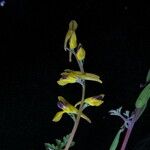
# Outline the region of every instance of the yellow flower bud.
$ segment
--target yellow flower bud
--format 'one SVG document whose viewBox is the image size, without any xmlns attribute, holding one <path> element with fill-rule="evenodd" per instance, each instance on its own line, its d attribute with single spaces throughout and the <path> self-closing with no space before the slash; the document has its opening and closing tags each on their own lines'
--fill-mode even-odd
<svg viewBox="0 0 150 150">
<path fill-rule="evenodd" d="M 102 100 L 104 96 L 103 93 L 102 95 L 94 97 L 90 97 L 86 99 L 85 98 L 85 103 L 89 104 L 91 106 L 99 106 L 105 101 Z"/>
<path fill-rule="evenodd" d="M 64 113 L 64 111 L 61 111 L 57 112 L 52 121 L 55 122 L 61 121 L 60 120 L 62 117 Z"/>
<path fill-rule="evenodd" d="M 77 52 L 76 55 L 78 60 L 81 61 L 85 59 L 86 52 L 85 51 L 82 47 L 80 47 Z"/>
</svg>

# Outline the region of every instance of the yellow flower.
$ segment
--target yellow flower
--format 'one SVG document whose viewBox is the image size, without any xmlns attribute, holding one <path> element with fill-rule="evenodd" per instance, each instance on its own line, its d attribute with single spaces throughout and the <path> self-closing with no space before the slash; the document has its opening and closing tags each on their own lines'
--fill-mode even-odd
<svg viewBox="0 0 150 150">
<path fill-rule="evenodd" d="M 99 106 L 105 101 L 101 100 L 104 98 L 104 94 L 101 94 L 99 95 L 87 98 L 84 100 L 84 103 L 90 106 Z M 79 101 L 79 102 L 75 104 L 75 108 L 76 107 L 81 104 L 81 101 Z"/>
<path fill-rule="evenodd" d="M 81 83 L 81 80 L 86 80 L 95 81 L 101 83 L 103 82 L 101 81 L 99 76 L 91 73 L 83 73 L 79 71 L 75 71 L 68 69 L 66 69 L 62 74 L 61 72 L 62 77 L 56 82 L 60 85 L 63 86 L 69 83 Z"/>
<path fill-rule="evenodd" d="M 71 50 L 76 48 L 77 46 L 77 39 L 75 31 L 76 31 L 78 25 L 76 21 L 74 20 L 72 20 L 71 22 L 70 20 L 69 27 L 68 31 L 65 37 L 64 46 L 65 51 L 67 48 L 67 44 L 69 44 L 69 50 L 70 48 L 69 56 L 69 60 L 71 63 L 71 57 L 72 55 Z"/>
<path fill-rule="evenodd" d="M 60 120 L 62 117 L 64 113 L 71 114 L 78 114 L 79 112 L 79 110 L 75 107 L 72 105 L 61 96 L 58 96 L 59 101 L 58 101 L 57 105 L 61 110 L 62 108 L 62 111 L 57 112 L 53 119 L 54 123 L 55 122 L 61 121 Z M 85 115 L 81 112 L 81 117 L 83 118 L 90 123 L 91 123 L 91 120 Z"/>
<path fill-rule="evenodd" d="M 71 20 L 69 24 L 69 28 L 65 38 L 64 47 L 64 49 L 66 49 L 68 41 L 70 42 L 70 46 L 72 46 L 69 48 L 73 49 L 77 46 L 76 42 L 77 38 L 76 40 L 76 36 L 75 32 L 78 26 L 77 22 L 75 20 Z M 71 42 L 69 41 L 72 40 Z"/>
</svg>

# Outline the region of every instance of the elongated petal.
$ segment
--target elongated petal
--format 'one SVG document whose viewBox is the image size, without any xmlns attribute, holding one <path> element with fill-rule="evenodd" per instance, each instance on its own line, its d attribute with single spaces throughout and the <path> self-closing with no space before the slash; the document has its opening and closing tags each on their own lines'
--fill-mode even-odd
<svg viewBox="0 0 150 150">
<path fill-rule="evenodd" d="M 58 84 L 62 86 L 63 86 L 69 83 L 74 83 L 78 80 L 76 78 L 68 76 L 66 79 L 62 78 L 59 78 L 61 79 L 57 81 Z"/>
<path fill-rule="evenodd" d="M 64 106 L 66 106 L 70 103 L 68 102 L 67 101 L 64 97 L 60 96 L 58 96 L 58 100 L 63 103 Z"/>
<path fill-rule="evenodd" d="M 81 61 L 85 59 L 86 52 L 85 51 L 82 47 L 80 47 L 77 52 L 76 55 L 78 60 Z"/>
<path fill-rule="evenodd" d="M 60 121 L 60 118 L 61 120 L 63 113 L 64 115 L 64 111 L 61 111 L 57 112 L 52 121 L 56 122 Z"/>
<path fill-rule="evenodd" d="M 59 101 L 62 102 L 65 107 L 61 108 L 65 111 L 64 112 L 68 113 L 72 113 L 76 114 L 78 112 L 77 108 L 76 108 L 67 101 L 64 97 L 60 96 L 58 96 Z"/>
<path fill-rule="evenodd" d="M 77 40 L 76 33 L 74 32 L 72 32 L 72 34 L 70 38 L 69 43 L 70 49 L 75 49 L 77 46 Z"/>
<path fill-rule="evenodd" d="M 102 80 L 100 80 L 100 77 L 96 75 L 89 73 L 84 73 L 86 74 L 79 75 L 80 78 L 86 80 L 95 81 L 101 83 L 102 83 Z"/>
<path fill-rule="evenodd" d="M 65 38 L 64 45 L 64 49 L 66 49 L 67 45 L 68 42 L 71 36 L 73 31 L 69 30 L 66 35 Z"/>
<path fill-rule="evenodd" d="M 76 116 L 79 112 L 79 110 L 68 102 L 66 99 L 61 96 L 58 96 L 59 101 L 60 101 L 64 104 L 65 108 L 64 106 L 63 109 L 64 112 L 70 114 L 68 113 L 76 114 Z M 90 123 L 91 123 L 91 121 L 86 115 L 81 112 L 81 117 L 83 118 Z"/>
<path fill-rule="evenodd" d="M 96 81 L 100 83 L 102 83 L 102 80 L 100 80 L 100 76 L 90 73 L 83 73 L 79 71 L 74 71 L 69 69 L 65 69 L 65 72 L 61 73 L 65 75 L 65 74 L 69 76 L 76 77 L 80 78 L 81 79 L 87 80 Z"/>
</svg>

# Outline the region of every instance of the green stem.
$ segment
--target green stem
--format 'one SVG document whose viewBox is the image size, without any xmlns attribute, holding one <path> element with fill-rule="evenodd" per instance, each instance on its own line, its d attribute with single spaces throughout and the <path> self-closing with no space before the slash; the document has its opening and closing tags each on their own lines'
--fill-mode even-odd
<svg viewBox="0 0 150 150">
<path fill-rule="evenodd" d="M 64 150 L 68 150 L 72 142 L 78 127 L 80 121 L 82 109 L 83 103 L 84 105 L 85 93 L 85 80 L 82 85 L 82 94 L 81 103 L 79 109 L 79 113 L 77 114 L 77 118 L 76 119 L 72 130 L 69 137 L 68 141 Z M 76 59 L 79 66 L 81 72 L 84 73 L 84 71 L 83 64 L 79 61 L 78 60 L 75 53 L 73 52 L 72 52 L 74 55 Z"/>
</svg>

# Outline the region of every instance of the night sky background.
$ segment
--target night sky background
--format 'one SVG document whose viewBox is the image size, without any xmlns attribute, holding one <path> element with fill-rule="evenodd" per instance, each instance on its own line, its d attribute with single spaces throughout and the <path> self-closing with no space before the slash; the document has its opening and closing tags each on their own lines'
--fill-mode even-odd
<svg viewBox="0 0 150 150">
<path fill-rule="evenodd" d="M 59 110 L 56 105 L 58 94 L 75 103 L 81 98 L 81 89 L 78 84 L 68 85 L 62 88 L 56 82 L 60 77 L 60 73 L 67 68 L 77 70 L 78 67 L 75 61 L 71 63 L 68 62 L 68 53 L 63 50 L 64 37 L 68 29 L 68 24 L 70 20 L 75 19 L 79 24 L 77 32 L 78 39 L 86 50 L 85 71 L 98 74 L 103 81 L 103 85 L 93 82 L 87 82 L 86 97 L 105 93 L 104 103 L 101 107 L 95 108 L 90 108 L 84 111 L 92 119 L 92 124 L 88 124 L 85 120 L 81 119 L 79 127 L 75 137 L 76 144 L 73 150 L 108 150 L 110 145 L 122 122 L 119 117 L 114 117 L 109 115 L 108 111 L 123 106 L 123 110 L 133 110 L 135 101 L 141 89 L 139 84 L 144 83 L 150 64 L 149 54 L 150 46 L 150 25 L 149 27 L 150 12 L 149 5 L 143 2 L 139 1 L 130 2 L 125 0 L 118 0 L 114 1 L 102 0 L 98 1 L 88 0 L 85 2 L 68 1 L 70 2 L 48 1 L 15 0 L 11 1 L 6 1 L 5 7 L 0 7 L 0 150 L 44 150 L 44 143 L 47 142 L 53 143 L 55 138 L 60 138 L 71 131 L 73 125 L 72 121 L 66 114 L 58 124 L 51 121 L 56 112 Z M 150 132 L 149 128 L 150 122 L 150 107 L 149 105 L 140 119 L 136 124 L 129 141 L 127 150 L 135 149 L 142 140 L 150 137 Z"/>
</svg>

